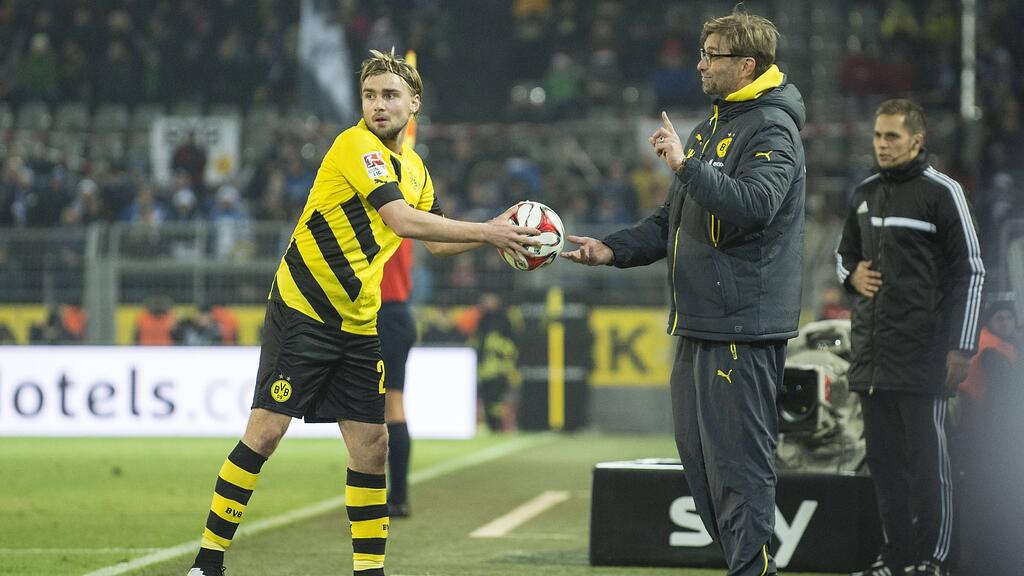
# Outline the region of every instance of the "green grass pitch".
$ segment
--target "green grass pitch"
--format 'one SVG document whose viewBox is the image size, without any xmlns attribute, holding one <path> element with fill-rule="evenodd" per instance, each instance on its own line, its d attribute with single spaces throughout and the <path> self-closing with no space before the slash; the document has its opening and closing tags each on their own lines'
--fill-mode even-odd
<svg viewBox="0 0 1024 576">
<path fill-rule="evenodd" d="M 674 445 L 669 437 L 540 434 L 484 435 L 469 441 L 416 441 L 413 447 L 412 518 L 393 520 L 386 559 L 390 576 L 431 576 L 720 575 L 719 570 L 589 567 L 587 558 L 591 469 L 599 461 L 674 456 Z M 206 516 L 217 471 L 236 440 L 224 438 L 126 439 L 2 438 L 0 448 L 0 575 L 36 576 L 77 575 L 183 576 L 188 568 Z M 228 575 L 342 575 L 352 573 L 347 520 L 337 500 L 344 490 L 345 453 L 341 440 L 303 440 L 286 438 L 263 472 L 238 536 L 227 556 Z M 569 497 L 498 538 L 471 538 L 470 533 L 547 491 L 568 491 Z"/>
</svg>

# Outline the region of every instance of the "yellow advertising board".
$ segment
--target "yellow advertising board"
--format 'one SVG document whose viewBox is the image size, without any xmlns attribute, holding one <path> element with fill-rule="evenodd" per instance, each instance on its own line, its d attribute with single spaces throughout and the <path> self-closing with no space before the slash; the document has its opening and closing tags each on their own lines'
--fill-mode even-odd
<svg viewBox="0 0 1024 576">
<path fill-rule="evenodd" d="M 588 323 L 593 337 L 592 359 L 593 365 L 589 380 L 591 385 L 597 387 L 667 387 L 672 364 L 674 340 L 665 331 L 667 311 L 661 308 L 645 307 L 595 307 L 590 311 Z M 30 324 L 42 321 L 46 314 L 46 307 L 38 305 L 0 306 L 0 322 L 6 323 L 12 330 L 18 343 L 27 343 Z M 258 346 L 265 307 L 261 305 L 231 306 L 239 322 L 238 344 Z M 142 310 L 141 306 L 124 305 L 116 310 L 115 344 L 133 344 L 135 320 Z M 421 307 L 417 314 L 423 323 L 441 310 L 452 313 L 454 309 L 439 309 L 435 307 Z M 193 316 L 197 312 L 193 306 L 174 306 L 174 312 L 179 318 Z"/>
<path fill-rule="evenodd" d="M 0 305 L 0 323 L 4 324 L 11 332 L 15 339 L 15 343 L 22 344 L 28 343 L 31 326 L 44 323 L 48 314 L 48 308 L 43 305 Z"/>
<path fill-rule="evenodd" d="M 593 336 L 593 369 L 590 375 L 590 385 L 597 387 L 663 387 L 667 386 L 672 366 L 674 339 L 666 333 L 667 310 L 659 308 L 613 307 L 598 307 L 591 310 L 589 323 Z"/>
</svg>

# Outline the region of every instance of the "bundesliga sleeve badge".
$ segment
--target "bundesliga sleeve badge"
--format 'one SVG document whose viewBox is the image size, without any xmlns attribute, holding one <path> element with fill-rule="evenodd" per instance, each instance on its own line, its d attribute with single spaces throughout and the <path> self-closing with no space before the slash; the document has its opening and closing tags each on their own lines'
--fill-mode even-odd
<svg viewBox="0 0 1024 576">
<path fill-rule="evenodd" d="M 386 178 L 388 174 L 387 167 L 381 151 L 372 151 L 362 156 L 365 168 L 368 174 L 371 179 Z"/>
</svg>

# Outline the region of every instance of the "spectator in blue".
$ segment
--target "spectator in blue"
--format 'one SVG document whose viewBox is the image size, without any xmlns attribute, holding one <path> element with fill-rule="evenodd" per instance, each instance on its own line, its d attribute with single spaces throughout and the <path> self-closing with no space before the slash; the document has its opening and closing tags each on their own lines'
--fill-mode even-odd
<svg viewBox="0 0 1024 576">
<path fill-rule="evenodd" d="M 128 208 L 126 218 L 129 222 L 156 225 L 163 223 L 167 218 L 167 212 L 162 202 L 158 199 L 156 191 L 153 185 L 148 182 L 144 182 L 138 189 L 135 197 Z"/>
<path fill-rule="evenodd" d="M 637 194 L 630 181 L 626 166 L 622 159 L 615 158 L 608 165 L 604 182 L 599 190 L 595 191 L 595 203 L 591 216 L 591 220 L 596 223 L 607 224 L 626 224 L 634 221 L 637 216 Z"/>
<path fill-rule="evenodd" d="M 656 69 L 650 74 L 650 82 L 656 98 L 658 109 L 676 108 L 697 103 L 700 96 L 699 79 L 695 68 L 684 58 L 682 41 L 676 38 L 671 38 L 664 43 L 659 55 L 659 63 Z"/>
<path fill-rule="evenodd" d="M 215 256 L 222 258 L 237 255 L 237 251 L 248 241 L 250 232 L 248 224 L 249 220 L 248 212 L 242 203 L 241 196 L 236 184 L 232 182 L 223 185 L 216 191 L 214 204 L 210 211 L 210 219 L 214 226 L 214 242 L 213 251 Z"/>
<path fill-rule="evenodd" d="M 185 222 L 194 221 L 202 216 L 197 210 L 197 199 L 195 194 L 190 187 L 182 187 L 173 192 L 171 196 L 171 211 L 169 215 L 169 220 L 176 222 Z"/>
<path fill-rule="evenodd" d="M 305 203 L 314 180 L 314 174 L 304 166 L 298 153 L 293 147 L 288 147 L 285 152 L 284 164 L 285 186 L 285 193 L 290 212 L 295 212 L 295 208 L 301 209 Z"/>
<path fill-rule="evenodd" d="M 28 167 L 20 156 L 12 155 L 4 160 L 2 176 L 0 174 L 0 225 L 9 226 L 23 226 L 27 224 L 28 200 L 35 177 L 34 172 Z"/>
</svg>

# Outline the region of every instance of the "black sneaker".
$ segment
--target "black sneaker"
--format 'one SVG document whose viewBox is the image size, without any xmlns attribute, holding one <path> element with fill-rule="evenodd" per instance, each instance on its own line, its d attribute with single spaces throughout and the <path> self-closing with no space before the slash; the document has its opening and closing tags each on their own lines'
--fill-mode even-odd
<svg viewBox="0 0 1024 576">
<path fill-rule="evenodd" d="M 924 561 L 917 565 L 912 573 L 913 575 L 932 576 L 948 576 L 949 573 L 939 563 L 932 561 Z"/>
<path fill-rule="evenodd" d="M 226 568 L 222 565 L 212 566 L 209 565 L 205 566 L 199 566 L 197 565 L 192 567 L 186 576 L 224 576 Z"/>
<path fill-rule="evenodd" d="M 902 576 L 906 574 L 914 574 L 915 566 L 899 567 L 888 564 L 880 555 L 869 567 L 861 571 L 851 573 L 851 576 Z"/>
</svg>

